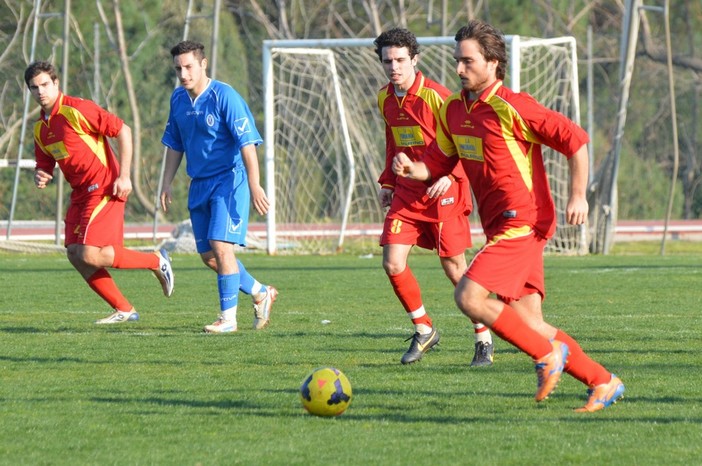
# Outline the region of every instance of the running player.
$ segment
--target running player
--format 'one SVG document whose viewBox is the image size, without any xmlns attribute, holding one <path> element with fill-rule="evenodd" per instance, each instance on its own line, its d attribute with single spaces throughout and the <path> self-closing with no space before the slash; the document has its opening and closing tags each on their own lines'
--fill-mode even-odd
<svg viewBox="0 0 702 466">
<path fill-rule="evenodd" d="M 566 209 L 566 221 L 573 225 L 583 224 L 587 220 L 588 208 L 586 193 L 588 170 L 587 133 L 564 115 L 546 108 L 526 94 L 515 93 L 503 85 L 507 54 L 503 35 L 489 24 L 474 20 L 457 32 L 455 49 L 456 69 L 464 89 L 447 99 L 441 111 L 441 129 L 434 144 L 428 149 L 423 162 L 413 162 L 406 154 L 398 154 L 393 163 L 394 173 L 420 180 L 428 180 L 451 172 L 460 162 L 468 176 L 476 199 L 482 224 L 487 238 L 486 245 L 477 253 L 455 291 L 456 303 L 464 314 L 485 324 L 498 335 L 534 359 L 538 382 L 535 400 L 540 401 L 548 397 L 555 388 L 563 370 L 588 386 L 588 401 L 578 412 L 598 411 L 611 405 L 625 393 L 622 381 L 588 356 L 571 336 L 543 320 L 541 304 L 545 296 L 543 261 L 543 249 L 556 228 L 555 210 L 541 154 L 541 144 L 545 144 L 567 156 L 570 172 L 571 190 Z"/>
<path fill-rule="evenodd" d="M 151 254 L 123 248 L 124 213 L 126 201 L 132 190 L 130 174 L 132 155 L 132 130 L 117 116 L 108 112 L 91 101 L 65 95 L 60 90 L 58 74 L 51 62 L 39 61 L 29 65 L 25 72 L 24 78 L 33 98 L 41 107 L 41 115 L 34 128 L 35 155 L 36 161 L 34 180 L 37 188 L 44 189 L 53 178 L 54 167 L 58 165 L 72 189 L 70 200 L 65 219 L 65 243 L 68 260 L 88 284 L 113 310 L 112 314 L 95 322 L 99 324 L 112 324 L 137 321 L 140 315 L 119 289 L 106 268 L 152 270 L 160 282 L 165 296 L 169 297 L 173 294 L 174 276 L 166 249 Z M 110 146 L 107 138 L 116 138 L 119 163 Z"/>
<path fill-rule="evenodd" d="M 467 267 L 464 252 L 472 244 L 467 216 L 473 207 L 463 167 L 459 165 L 449 174 L 440 178 L 430 187 L 422 182 L 396 176 L 392 171 L 392 159 L 401 149 L 413 160 L 418 160 L 435 137 L 439 110 L 451 91 L 426 77 L 415 68 L 419 58 L 419 45 L 414 34 L 405 29 L 395 28 L 381 34 L 375 39 L 376 52 L 390 82 L 378 92 L 378 106 L 385 122 L 386 144 L 386 165 L 379 179 L 379 199 L 382 207 L 389 207 L 380 241 L 383 251 L 383 266 L 395 293 L 414 324 L 415 330 L 410 347 L 400 360 L 404 364 L 415 362 L 422 358 L 423 354 L 439 342 L 440 336 L 423 304 L 419 285 L 407 262 L 409 254 L 414 245 L 431 250 L 436 249 L 445 273 L 455 287 Z M 493 360 L 493 345 L 489 329 L 481 323 L 474 321 L 475 351 L 471 366 L 490 366 Z"/>
</svg>

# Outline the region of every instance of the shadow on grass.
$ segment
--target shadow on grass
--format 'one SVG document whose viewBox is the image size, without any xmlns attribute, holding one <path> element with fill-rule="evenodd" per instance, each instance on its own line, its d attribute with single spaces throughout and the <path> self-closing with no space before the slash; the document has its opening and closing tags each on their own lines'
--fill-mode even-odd
<svg viewBox="0 0 702 466">
<path fill-rule="evenodd" d="M 525 404 L 514 412 L 513 416 L 506 415 L 503 405 L 483 406 L 476 412 L 462 411 L 451 414 L 431 415 L 420 413 L 423 408 L 417 408 L 417 413 L 413 414 L 413 407 L 404 405 L 389 406 L 381 401 L 372 402 L 355 403 L 341 416 L 329 418 L 339 420 L 334 422 L 377 421 L 405 424 L 469 424 L 473 423 L 482 425 L 486 422 L 495 422 L 496 416 L 501 424 L 516 424 L 524 421 L 525 411 L 534 411 L 536 415 L 542 408 L 555 414 L 555 408 L 564 415 L 556 417 L 548 416 L 540 420 L 531 418 L 529 422 L 557 423 L 564 422 L 580 424 L 585 423 L 604 423 L 676 424 L 683 423 L 702 424 L 702 418 L 696 417 L 677 418 L 673 417 L 612 417 L 607 413 L 614 413 L 625 401 L 602 412 L 594 413 L 576 413 L 570 410 L 581 404 L 579 396 L 565 396 L 573 399 L 573 406 L 568 408 L 550 406 L 546 403 L 529 405 Z M 300 406 L 299 411 L 292 411 L 288 402 L 279 408 L 268 404 L 233 398 L 210 401 L 177 398 L 173 399 L 157 397 L 140 398 L 96 397 L 90 401 L 108 404 L 129 404 L 140 403 L 168 408 L 177 407 L 212 410 L 220 410 L 227 414 L 231 411 L 236 411 L 238 415 L 268 418 L 294 418 L 307 417 L 317 419 L 308 415 Z M 354 393 L 354 398 L 370 396 L 405 396 L 415 398 L 418 393 L 409 394 L 402 391 L 370 390 L 365 389 Z M 496 397 L 512 400 L 523 399 L 526 395 L 522 393 L 499 393 L 478 391 L 469 394 L 473 396 Z M 271 390 L 286 396 L 295 397 L 299 394 L 296 389 Z M 677 402 L 681 401 L 698 403 L 702 400 L 675 400 L 667 397 L 663 400 L 648 400 L 655 402 Z M 446 394 L 430 392 L 425 392 L 419 395 L 441 398 Z"/>
</svg>

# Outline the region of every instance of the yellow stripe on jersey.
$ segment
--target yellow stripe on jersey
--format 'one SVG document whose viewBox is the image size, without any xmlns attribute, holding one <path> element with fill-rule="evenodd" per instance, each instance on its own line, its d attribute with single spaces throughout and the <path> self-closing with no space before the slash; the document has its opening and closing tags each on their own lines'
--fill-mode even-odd
<svg viewBox="0 0 702 466">
<path fill-rule="evenodd" d="M 104 135 L 99 134 L 96 139 L 90 134 L 86 133 L 82 128 L 86 127 L 96 135 L 97 129 L 93 128 L 81 112 L 73 107 L 62 105 L 59 110 L 59 113 L 64 116 L 74 131 L 96 156 L 104 166 L 107 166 L 107 155 L 105 145 L 106 144 Z"/>
<path fill-rule="evenodd" d="M 526 225 L 519 227 L 510 229 L 491 238 L 488 243 L 490 245 L 494 244 L 501 240 L 506 239 L 513 239 L 521 237 L 527 236 L 532 233 L 532 229 L 530 225 Z"/>
<path fill-rule="evenodd" d="M 530 192 L 533 188 L 532 165 L 532 157 L 533 143 L 540 143 L 539 141 L 520 115 L 511 105 L 501 98 L 496 97 L 489 100 L 488 104 L 492 106 L 500 120 L 501 130 L 504 140 L 506 146 L 512 156 L 524 182 Z M 531 143 L 525 155 L 517 141 L 514 132 L 514 125 L 519 125 L 522 134 L 527 141 Z"/>
</svg>

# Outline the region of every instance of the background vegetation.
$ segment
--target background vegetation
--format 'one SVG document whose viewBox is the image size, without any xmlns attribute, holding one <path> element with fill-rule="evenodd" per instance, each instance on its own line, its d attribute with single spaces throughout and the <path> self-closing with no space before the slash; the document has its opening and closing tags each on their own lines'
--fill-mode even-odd
<svg viewBox="0 0 702 466">
<path fill-rule="evenodd" d="M 614 135 L 618 102 L 620 46 L 625 0 L 452 0 L 440 1 L 340 0 L 290 1 L 271 0 L 223 1 L 219 30 L 217 78 L 229 82 L 247 98 L 262 126 L 261 41 L 265 39 L 374 37 L 383 29 L 399 25 L 409 27 L 419 36 L 451 35 L 472 16 L 488 20 L 507 33 L 543 37 L 575 35 L 579 48 L 583 121 L 587 110 L 586 81 L 588 58 L 593 67 L 593 99 L 595 166 L 607 155 Z M 71 94 L 92 98 L 119 115 L 138 130 L 135 194 L 129 205 L 128 221 L 148 220 L 152 213 L 163 151 L 160 140 L 167 114 L 169 93 L 175 84 L 168 49 L 183 37 L 186 2 L 179 0 L 72 0 L 69 70 L 61 76 L 65 90 Z M 665 58 L 663 15 L 646 12 L 642 25 L 625 133 L 619 182 L 619 219 L 663 219 L 672 169 L 673 144 Z M 674 218 L 697 218 L 702 210 L 698 140 L 701 129 L 699 110 L 701 89 L 702 3 L 692 0 L 670 1 L 681 159 Z M 31 55 L 32 0 L 0 0 L 0 159 L 14 160 L 18 157 L 24 86 L 21 75 Z M 55 193 L 39 192 L 33 188 L 30 170 L 22 170 L 17 219 L 53 218 Z M 61 17 L 42 16 L 34 59 L 51 59 L 60 65 L 63 48 Z M 0 219 L 8 218 L 15 169 L 1 169 L 0 174 Z M 186 219 L 185 200 L 187 178 L 182 172 L 175 184 L 176 200 L 170 220 Z M 190 37 L 211 45 L 211 20 L 202 18 L 190 21 Z M 64 1 L 48 0 L 42 3 L 42 14 L 62 12 Z M 213 1 L 198 1 L 193 14 L 201 16 L 211 14 Z M 31 134 L 21 150 L 22 158 L 32 158 Z M 587 29 L 592 28 L 592 56 L 587 53 Z M 37 115 L 36 105 L 30 104 L 32 121 Z M 661 6 L 664 0 L 650 0 L 644 3 Z"/>
</svg>

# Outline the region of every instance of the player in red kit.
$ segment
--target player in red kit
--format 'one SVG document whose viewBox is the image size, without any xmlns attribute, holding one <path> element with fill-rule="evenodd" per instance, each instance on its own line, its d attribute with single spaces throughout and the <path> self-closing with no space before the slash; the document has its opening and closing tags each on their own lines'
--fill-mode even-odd
<svg viewBox="0 0 702 466">
<path fill-rule="evenodd" d="M 507 56 L 503 35 L 489 24 L 474 20 L 457 32 L 455 49 L 456 69 L 463 86 L 462 91 L 448 98 L 441 110 L 440 128 L 435 142 L 428 150 L 422 162 L 415 162 L 405 154 L 398 154 L 393 163 L 394 173 L 420 180 L 429 180 L 450 172 L 458 165 L 463 165 L 474 193 L 487 242 L 476 255 L 455 289 L 455 301 L 464 314 L 485 324 L 496 334 L 533 358 L 537 374 L 536 402 L 551 395 L 564 371 L 588 386 L 588 402 L 576 411 L 589 412 L 609 407 L 624 394 L 624 386 L 620 379 L 588 356 L 570 335 L 544 321 L 541 305 L 545 295 L 543 263 L 543 249 L 556 228 L 555 210 L 541 154 L 541 145 L 545 144 L 565 155 L 569 165 L 571 186 L 566 211 L 566 222 L 575 225 L 582 224 L 587 220 L 588 137 L 585 131 L 560 113 L 545 108 L 528 95 L 511 91 L 503 85 Z"/>
<path fill-rule="evenodd" d="M 131 129 L 119 118 L 103 109 L 91 101 L 65 95 L 60 90 L 57 72 L 51 63 L 40 61 L 30 64 L 25 71 L 24 78 L 33 98 L 41 107 L 41 115 L 34 128 L 35 153 L 36 163 L 34 179 L 37 188 L 44 189 L 53 178 L 54 167 L 58 165 L 72 189 L 69 206 L 65 218 L 65 244 L 69 261 L 87 283 L 113 310 L 112 314 L 95 322 L 100 325 L 138 321 L 139 315 L 114 282 L 106 268 L 151 270 L 157 277 L 166 296 L 170 297 L 173 291 L 174 279 L 169 257 L 164 249 L 151 254 L 123 248 L 124 213 L 126 200 L 132 189 L 130 174 L 132 151 Z M 116 158 L 108 142 L 107 137 L 116 138 L 120 160 Z"/>
<path fill-rule="evenodd" d="M 415 70 L 419 55 L 419 45 L 414 34 L 405 29 L 395 28 L 381 34 L 375 40 L 376 52 L 390 82 L 378 92 L 378 106 L 385 122 L 386 142 L 386 165 L 378 181 L 380 185 L 379 198 L 382 206 L 388 208 L 380 243 L 383 248 L 383 265 L 394 291 L 414 325 L 415 330 L 410 347 L 400 360 L 404 365 L 417 361 L 440 340 L 439 334 L 423 304 L 419 285 L 407 262 L 410 251 L 415 245 L 430 250 L 436 249 L 446 275 L 455 287 L 467 267 L 464 252 L 472 244 L 467 215 L 471 212 L 472 204 L 466 177 L 460 164 L 429 187 L 423 182 L 396 176 L 392 171 L 392 159 L 399 151 L 403 151 L 413 160 L 419 159 L 436 135 L 439 108 L 452 92 Z M 481 323 L 474 321 L 475 351 L 471 366 L 485 366 L 493 364 L 493 347 L 490 331 Z"/>
</svg>

